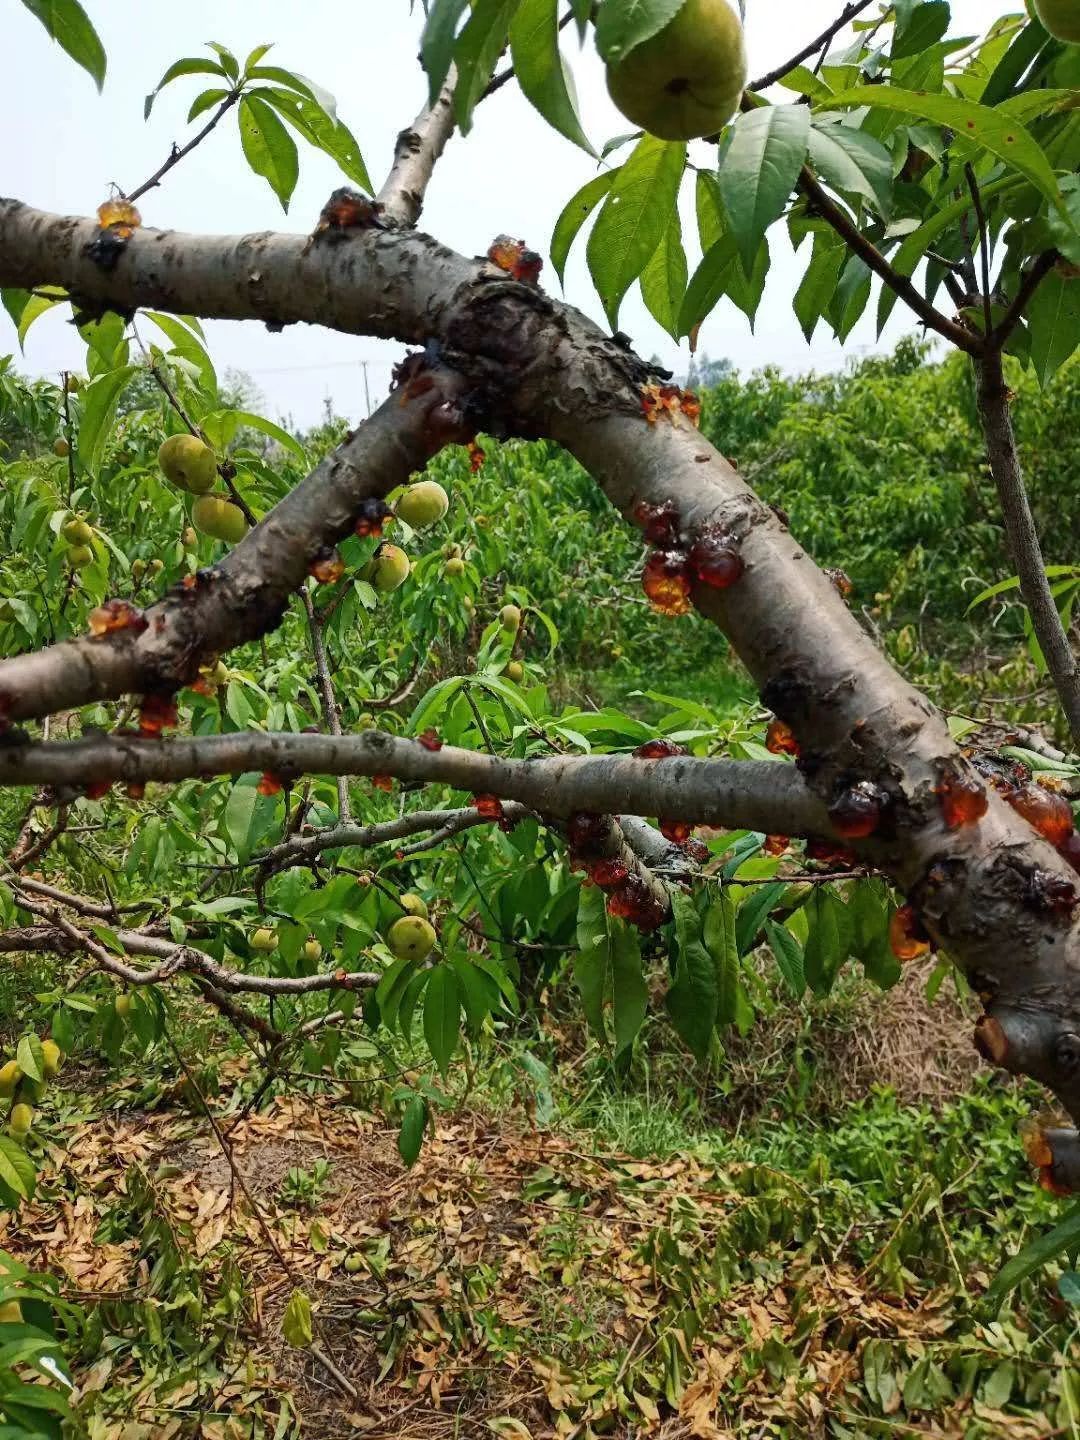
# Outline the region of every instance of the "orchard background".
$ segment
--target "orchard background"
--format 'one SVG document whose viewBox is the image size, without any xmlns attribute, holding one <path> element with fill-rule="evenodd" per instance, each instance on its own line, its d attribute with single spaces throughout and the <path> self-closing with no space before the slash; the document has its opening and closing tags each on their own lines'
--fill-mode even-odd
<svg viewBox="0 0 1080 1440">
<path fill-rule="evenodd" d="M 1039 14 L 931 0 L 862 1 L 776 29 L 772 8 L 749 0 L 746 59 L 728 0 L 438 0 L 394 13 L 424 108 L 366 128 L 262 32 L 233 52 L 179 20 L 163 76 L 115 59 L 76 0 L 4 0 L 28 68 L 59 42 L 58 82 L 96 156 L 92 206 L 52 199 L 19 157 L 20 199 L 0 201 L 0 284 L 12 353 L 0 362 L 0 1039 L 0 1436 L 562 1435 L 1068 1436 L 1080 1425 L 1076 1349 L 1080 1080 L 1077 590 L 1080 19 L 1069 0 L 1040 0 Z M 96 118 L 91 83 L 152 123 L 167 104 L 176 139 L 130 190 L 108 182 L 135 150 Z M 289 364 L 327 338 L 357 371 L 339 405 L 289 404 Z M 177 234 L 169 197 L 206 233 L 227 227 L 190 201 L 216 172 L 249 231 L 287 210 L 283 234 Z M 272 385 L 217 360 L 227 324 L 283 357 Z M 543 155 L 559 197 L 502 221 Z M 648 94 L 681 23 L 690 79 Z M 594 91 L 636 54 L 650 62 L 611 86 L 624 121 Z M 311 171 L 329 181 L 308 215 L 298 202 Z M 586 77 L 580 109 L 565 65 Z"/>
</svg>

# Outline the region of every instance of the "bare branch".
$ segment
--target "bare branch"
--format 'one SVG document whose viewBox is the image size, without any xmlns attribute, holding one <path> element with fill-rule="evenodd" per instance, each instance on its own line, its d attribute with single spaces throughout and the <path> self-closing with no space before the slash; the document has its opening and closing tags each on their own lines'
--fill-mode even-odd
<svg viewBox="0 0 1080 1440">
<path fill-rule="evenodd" d="M 405 227 L 414 227 L 419 220 L 427 187 L 435 166 L 454 130 L 453 93 L 456 76 L 452 68 L 449 78 L 433 105 L 424 107 L 411 125 L 398 135 L 392 167 L 377 197 L 386 218 L 392 223 Z"/>
<path fill-rule="evenodd" d="M 830 44 L 833 38 L 848 24 L 872 4 L 875 0 L 852 0 L 845 7 L 841 15 L 813 40 L 806 45 L 790 59 L 766 74 L 748 84 L 747 89 L 753 91 L 764 90 L 782 78 L 809 57 Z"/>
<path fill-rule="evenodd" d="M 415 835 L 431 832 L 422 843 L 402 849 L 406 855 L 425 850 L 470 828 L 492 823 L 472 807 L 455 809 L 416 811 L 393 820 L 362 825 L 344 824 L 320 830 L 312 835 L 298 837 L 252 858 L 251 862 L 272 871 L 293 866 L 313 865 L 327 851 L 351 848 L 366 848 L 397 842 Z M 504 808 L 508 819 L 515 822 L 525 817 L 527 808 L 509 802 Z"/>
<path fill-rule="evenodd" d="M 33 717 L 130 692 L 171 691 L 195 679 L 201 661 L 276 628 L 292 593 L 305 581 L 311 562 L 326 548 L 350 532 L 361 500 L 387 493 L 424 465 L 437 446 L 428 434 L 431 409 L 459 392 L 461 382 L 451 371 L 432 371 L 432 388 L 406 403 L 395 393 L 212 569 L 200 573 L 194 588 L 179 587 L 144 613 L 146 628 L 68 642 L 0 662 L 0 691 L 9 720 Z"/>
<path fill-rule="evenodd" d="M 31 912 L 45 915 L 70 941 L 72 948 L 85 950 L 103 970 L 130 986 L 144 986 L 165 983 L 181 973 L 201 977 L 218 990 L 230 995 L 246 993 L 268 996 L 304 995 L 334 990 L 363 990 L 378 985 L 381 975 L 375 972 L 347 972 L 343 970 L 307 976 L 266 976 L 249 974 L 221 965 L 209 956 L 191 947 L 144 936 L 129 946 L 129 938 L 133 932 L 115 932 L 124 948 L 160 957 L 158 965 L 141 967 L 128 964 L 70 921 L 59 911 L 51 912 L 20 895 L 19 903 Z"/>
<path fill-rule="evenodd" d="M 1080 747 L 1080 670 L 1052 594 L 1038 535 L 1025 486 L 1010 413 L 1009 400 L 1000 354 L 994 351 L 978 362 L 978 407 L 987 444 L 988 456 L 1004 519 L 1011 557 L 1020 581 L 1020 590 L 1031 617 L 1032 625 L 1063 708 L 1075 746 Z"/>
<path fill-rule="evenodd" d="M 156 187 L 169 172 L 209 136 L 229 110 L 234 107 L 240 98 L 240 90 L 233 90 L 221 103 L 205 126 L 189 141 L 183 147 L 178 147 L 174 144 L 165 162 L 145 181 L 135 189 L 123 197 L 133 203 L 151 189 Z"/>
<path fill-rule="evenodd" d="M 173 781 L 207 775 L 268 771 L 283 776 L 302 774 L 390 775 L 409 781 L 440 782 L 471 794 L 491 794 L 517 801 L 544 814 L 565 817 L 579 811 L 669 816 L 715 826 L 754 828 L 765 832 L 831 834 L 826 811 L 793 767 L 771 763 L 674 757 L 656 763 L 617 755 L 555 757 L 515 761 L 449 746 L 436 751 L 376 729 L 352 736 L 249 732 L 153 741 L 136 736 L 95 736 L 69 742 L 10 744 L 0 749 L 0 784 L 31 784 L 47 773 L 58 786 L 79 786 L 91 781 Z"/>
</svg>

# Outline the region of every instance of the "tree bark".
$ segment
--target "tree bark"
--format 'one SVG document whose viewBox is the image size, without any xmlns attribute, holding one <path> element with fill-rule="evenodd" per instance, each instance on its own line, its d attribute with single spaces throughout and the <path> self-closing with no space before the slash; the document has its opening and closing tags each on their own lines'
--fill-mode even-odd
<svg viewBox="0 0 1080 1440">
<path fill-rule="evenodd" d="M 934 937 L 964 966 L 988 1006 L 989 1055 L 1012 1070 L 1027 1072 L 1053 1088 L 1074 1117 L 1080 1117 L 1080 935 L 1071 906 L 1045 909 L 1047 881 L 1075 897 L 1071 867 L 993 792 L 978 823 L 949 830 L 942 815 L 938 790 L 948 778 L 981 783 L 931 704 L 895 673 L 782 522 L 684 418 L 644 420 L 641 388 L 657 378 L 647 365 L 575 310 L 479 261 L 468 261 L 414 231 L 350 231 L 341 243 L 266 235 L 217 239 L 137 231 L 112 273 L 102 273 L 85 251 L 97 232 L 88 222 L 46 216 L 10 201 L 0 203 L 0 285 L 63 284 L 83 303 L 126 310 L 145 304 L 210 317 L 309 322 L 437 345 L 462 377 L 469 400 L 503 433 L 551 437 L 575 454 L 631 522 L 641 501 L 675 506 L 683 549 L 714 525 L 734 539 L 745 565 L 741 578 L 726 591 L 698 584 L 691 595 L 698 610 L 724 628 L 771 709 L 792 727 L 800 745 L 804 792 L 821 815 L 845 787 L 865 778 L 887 792 L 887 818 L 878 835 L 854 848 L 886 871 L 912 899 Z M 0 665 L 0 682 L 13 718 L 116 694 L 141 672 L 133 665 L 74 681 L 78 663 L 59 671 L 40 655 Z M 402 478 L 401 427 L 392 423 L 379 411 L 379 485 Z M 651 813 L 672 803 L 680 762 L 662 762 L 640 806 L 616 803 L 610 809 Z M 273 530 L 275 512 L 267 520 L 259 567 L 278 565 L 312 530 Z M 144 775 L 186 773 L 182 740 L 159 746 Z M 43 772 L 31 752 L 16 746 L 0 773 L 23 784 Z M 698 819 L 734 814 L 735 794 L 723 792 Z M 795 830 L 787 803 L 756 829 Z M 772 786 L 786 784 L 782 767 L 769 767 Z M 203 616 L 223 641 L 230 627 Z M 483 787 L 519 799 L 522 789 Z M 601 759 L 613 774 L 625 761 Z M 273 754 L 286 766 L 288 748 Z"/>
<path fill-rule="evenodd" d="M 1036 637 L 1067 719 L 1074 746 L 1080 749 L 1080 665 L 1069 641 L 1052 594 L 1039 539 L 1026 490 L 1011 417 L 1009 394 L 1004 375 L 1001 353 L 994 352 L 976 360 L 978 408 L 986 441 L 989 463 L 1004 518 L 1009 550 Z"/>
</svg>

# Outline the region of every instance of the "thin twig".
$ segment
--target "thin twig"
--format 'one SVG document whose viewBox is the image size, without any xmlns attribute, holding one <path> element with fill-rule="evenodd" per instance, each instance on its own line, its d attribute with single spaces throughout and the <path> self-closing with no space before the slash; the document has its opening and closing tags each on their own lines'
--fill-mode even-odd
<svg viewBox="0 0 1080 1440">
<path fill-rule="evenodd" d="M 965 176 L 972 199 L 978 223 L 980 241 L 981 283 L 984 324 L 984 335 L 989 339 L 993 326 L 990 287 L 990 246 L 988 226 L 980 192 L 974 170 L 970 162 L 966 162 L 964 168 Z"/>
<path fill-rule="evenodd" d="M 1056 250 L 1050 250 L 1040 254 L 1024 278 L 1014 299 L 1006 311 L 1001 321 L 989 336 L 989 346 L 1000 352 L 1025 314 L 1027 307 L 1041 282 L 1052 270 L 1060 257 Z"/>
<path fill-rule="evenodd" d="M 310 592 L 305 585 L 300 592 L 308 623 L 309 633 L 316 665 L 324 722 L 330 733 L 341 737 L 342 731 L 339 711 L 330 671 L 323 628 L 316 613 Z M 337 786 L 339 821 L 343 825 L 349 824 L 352 818 L 350 803 L 348 778 L 342 775 L 337 777 Z"/>
<path fill-rule="evenodd" d="M 158 186 L 165 175 L 198 146 L 216 127 L 223 117 L 240 100 L 240 90 L 232 90 L 215 112 L 207 124 L 184 147 L 178 147 L 174 144 L 166 161 L 145 181 L 134 190 L 127 194 L 121 193 L 126 200 L 133 203 L 149 190 Z"/>
<path fill-rule="evenodd" d="M 841 15 L 818 36 L 789 60 L 759 78 L 749 82 L 747 89 L 754 91 L 764 90 L 787 74 L 817 51 L 828 46 L 837 33 L 872 4 L 875 0 L 852 0 L 845 7 Z"/>
</svg>

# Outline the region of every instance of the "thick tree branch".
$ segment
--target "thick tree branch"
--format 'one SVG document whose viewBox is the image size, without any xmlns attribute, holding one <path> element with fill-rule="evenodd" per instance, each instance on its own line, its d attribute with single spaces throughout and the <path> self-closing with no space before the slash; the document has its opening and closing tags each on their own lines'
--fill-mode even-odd
<svg viewBox="0 0 1080 1440">
<path fill-rule="evenodd" d="M 404 227 L 415 227 L 422 211 L 424 198 L 434 168 L 454 130 L 453 95 L 455 76 L 452 69 L 449 79 L 434 104 L 421 110 L 412 125 L 398 134 L 392 168 L 377 197 L 386 219 L 392 223 Z"/>
<path fill-rule="evenodd" d="M 1034 631 L 1067 718 L 1074 745 L 1080 749 L 1080 668 L 1054 601 L 1037 532 L 1024 483 L 1009 407 L 1009 395 L 999 353 L 992 353 L 977 363 L 979 413 L 987 443 L 988 458 L 1002 510 L 1011 557 L 1020 581 L 1020 591 L 1027 606 Z"/>
<path fill-rule="evenodd" d="M 475 383 L 498 383 L 489 395 L 509 433 L 546 436 L 564 445 L 587 467 L 629 521 L 642 501 L 673 506 L 684 546 L 718 525 L 739 547 L 744 573 L 728 590 L 696 584 L 690 593 L 697 608 L 724 628 L 771 708 L 792 727 L 801 746 L 805 785 L 821 815 L 840 789 L 859 779 L 872 780 L 889 794 L 889 823 L 864 851 L 908 893 L 934 937 L 963 964 L 987 1003 L 996 1043 L 987 1052 L 1011 1070 L 1030 1074 L 1054 1089 L 1075 1118 L 1080 1115 L 1080 933 L 1068 907 L 1048 912 L 1043 903 L 1049 884 L 1067 898 L 1076 874 L 993 792 L 980 822 L 953 830 L 946 827 L 938 791 L 946 779 L 980 783 L 933 708 L 891 669 L 825 577 L 737 473 L 685 420 L 661 418 L 650 427 L 642 416 L 641 390 L 650 368 L 576 311 L 411 232 L 363 231 L 336 245 L 265 236 L 216 240 L 137 232 L 112 274 L 102 274 L 84 252 L 97 227 L 0 202 L 0 285 L 52 283 L 120 308 L 145 304 L 213 317 L 313 320 L 343 329 L 442 343 Z M 854 249 L 934 329 L 971 354 L 985 343 L 938 314 L 856 230 L 809 176 L 808 195 Z M 599 808 L 651 814 L 674 798 L 665 788 L 628 805 L 605 793 Z M 794 832 L 799 810 L 790 802 L 755 828 Z M 20 766 L 29 752 L 15 749 L 6 760 L 8 780 L 35 778 Z M 67 704 L 103 694 L 93 676 Z M 183 744 L 157 746 L 159 767 Z M 786 782 L 779 772 L 769 777 L 773 796 Z M 482 788 L 533 803 L 487 782 Z"/>
<path fill-rule="evenodd" d="M 831 834 L 827 813 L 793 767 L 780 764 L 676 757 L 656 762 L 615 755 L 555 757 L 516 761 L 447 746 L 437 751 L 373 729 L 355 736 L 245 733 L 148 741 L 136 736 L 96 736 L 70 742 L 10 744 L 0 748 L 0 784 L 34 784 L 47 773 L 56 785 L 79 786 L 91 781 L 172 781 L 206 775 L 268 771 L 283 776 L 303 773 L 395 776 L 402 780 L 443 783 L 468 793 L 497 795 L 559 818 L 581 811 L 681 818 L 708 825 L 787 833 Z"/>
<path fill-rule="evenodd" d="M 309 567 L 322 550 L 350 532 L 361 500 L 387 493 L 424 465 L 437 446 L 430 437 L 429 416 L 433 408 L 459 393 L 462 381 L 446 370 L 432 373 L 432 388 L 407 402 L 395 393 L 341 446 L 333 452 L 217 565 L 198 574 L 194 588 L 179 587 L 145 612 L 146 628 L 62 643 L 44 650 L 0 661 L 0 700 L 9 721 L 32 717 L 131 692 L 171 691 L 195 679 L 201 661 L 276 628 L 293 592 L 306 580 Z"/>
<path fill-rule="evenodd" d="M 265 233 L 229 237 L 203 236 L 143 228 L 135 231 L 113 269 L 102 268 L 93 257 L 99 230 L 94 220 L 50 215 L 12 200 L 0 199 L 0 287 L 34 288 L 42 284 L 62 285 L 86 311 L 113 309 L 125 314 L 146 307 L 209 318 L 263 320 L 276 329 L 293 322 L 317 323 L 347 333 L 368 334 L 420 343 L 440 331 L 440 320 L 461 286 L 474 281 L 478 266 L 413 230 L 355 229 L 311 236 Z"/>
</svg>

